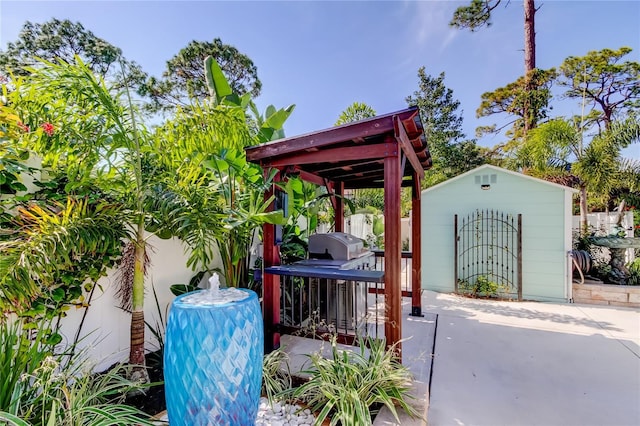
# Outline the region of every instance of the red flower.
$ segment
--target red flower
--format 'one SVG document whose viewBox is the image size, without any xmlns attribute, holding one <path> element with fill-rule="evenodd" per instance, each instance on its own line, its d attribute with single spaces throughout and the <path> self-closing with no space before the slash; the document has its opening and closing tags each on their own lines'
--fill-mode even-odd
<svg viewBox="0 0 640 426">
<path fill-rule="evenodd" d="M 46 135 L 47 133 L 47 136 L 52 136 L 54 132 L 55 128 L 54 127 L 51 123 L 45 122 L 40 126 L 43 130 Z"/>
<path fill-rule="evenodd" d="M 21 130 L 25 132 L 29 132 L 30 130 L 29 126 L 27 125 L 26 125 L 20 121 L 17 124 L 17 125 Z"/>
</svg>

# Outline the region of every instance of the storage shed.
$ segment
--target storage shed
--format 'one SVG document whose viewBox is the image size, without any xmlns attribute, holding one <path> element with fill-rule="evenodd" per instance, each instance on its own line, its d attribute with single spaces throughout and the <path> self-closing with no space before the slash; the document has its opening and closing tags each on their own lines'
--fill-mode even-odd
<svg viewBox="0 0 640 426">
<path fill-rule="evenodd" d="M 577 190 L 491 165 L 484 165 L 461 175 L 422 191 L 422 288 L 440 292 L 472 292 L 488 282 L 498 287 L 497 293 L 504 297 L 545 301 L 567 301 L 571 299 L 570 260 L 567 253 L 571 250 L 572 196 Z"/>
</svg>

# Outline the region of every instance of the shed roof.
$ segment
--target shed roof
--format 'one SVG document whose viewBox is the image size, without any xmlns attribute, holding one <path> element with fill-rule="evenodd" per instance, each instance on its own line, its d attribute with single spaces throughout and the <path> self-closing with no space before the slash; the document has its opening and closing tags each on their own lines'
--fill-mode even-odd
<svg viewBox="0 0 640 426">
<path fill-rule="evenodd" d="M 281 139 L 264 144 L 245 148 L 248 160 L 264 167 L 275 167 L 291 175 L 300 175 L 303 179 L 320 184 L 331 182 L 343 182 L 346 189 L 384 187 L 384 158 L 402 151 L 403 184 L 409 184 L 414 171 L 422 178 L 425 169 L 431 168 L 432 162 L 417 107 L 411 107 L 406 109 L 298 136 Z"/>
<path fill-rule="evenodd" d="M 518 178 L 533 181 L 539 184 L 543 184 L 574 193 L 578 193 L 579 190 L 566 186 L 527 175 L 517 172 L 495 166 L 489 164 L 485 164 L 455 177 L 428 188 L 422 191 L 424 193 L 438 189 L 472 174 L 484 170 L 491 170 L 500 172 L 514 176 Z"/>
</svg>

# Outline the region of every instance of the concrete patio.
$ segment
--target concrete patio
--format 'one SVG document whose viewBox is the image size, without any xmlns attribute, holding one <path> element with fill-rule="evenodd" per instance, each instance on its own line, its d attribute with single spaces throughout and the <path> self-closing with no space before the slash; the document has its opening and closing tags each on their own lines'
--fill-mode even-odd
<svg viewBox="0 0 640 426">
<path fill-rule="evenodd" d="M 403 336 L 413 336 L 404 345 L 404 362 L 410 366 L 421 382 L 431 376 L 428 403 L 428 424 L 434 426 L 463 425 L 640 425 L 640 310 L 584 305 L 529 302 L 506 302 L 472 299 L 424 291 L 423 298 L 424 318 L 409 317 L 410 304 L 403 304 Z M 431 337 L 435 331 L 435 346 L 432 375 L 430 369 Z M 397 424 L 390 418 L 381 418 L 376 424 Z"/>
</svg>

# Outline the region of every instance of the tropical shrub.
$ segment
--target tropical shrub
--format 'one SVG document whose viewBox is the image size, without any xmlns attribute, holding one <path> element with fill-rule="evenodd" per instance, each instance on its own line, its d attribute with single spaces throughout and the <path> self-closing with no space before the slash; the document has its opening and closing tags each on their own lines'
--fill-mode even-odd
<svg viewBox="0 0 640 426">
<path fill-rule="evenodd" d="M 277 401 L 281 401 L 281 397 L 285 395 L 292 388 L 292 378 L 288 366 L 288 355 L 281 347 L 265 355 L 263 359 L 263 379 L 262 383 L 261 394 L 266 396 L 272 404 Z"/>
<path fill-rule="evenodd" d="M 411 404 L 412 397 L 410 393 L 412 378 L 410 371 L 396 359 L 397 345 L 387 348 L 384 340 L 359 338 L 360 352 L 340 351 L 333 340 L 332 347 L 332 358 L 327 359 L 318 353 L 310 355 L 312 367 L 303 373 L 310 374 L 310 379 L 299 387 L 291 390 L 292 395 L 309 405 L 312 411 L 317 412 L 316 424 L 320 424 L 330 417 L 330 425 L 355 426 L 366 426 L 372 424 L 372 418 L 381 406 L 387 406 L 398 421 L 397 406 L 414 418 L 419 414 Z"/>
<path fill-rule="evenodd" d="M 475 281 L 459 280 L 458 285 L 459 290 L 461 293 L 476 296 L 494 296 L 503 290 L 502 286 L 496 282 L 490 280 L 487 276 L 482 275 L 477 277 Z"/>
<path fill-rule="evenodd" d="M 70 306 L 86 306 L 88 295 L 99 278 L 105 275 L 108 268 L 114 265 L 122 247 L 121 239 L 127 234 L 120 222 L 121 210 L 119 206 L 103 202 L 90 203 L 86 200 L 68 198 L 65 203 L 34 203 L 18 208 L 10 223 L 11 227 L 5 240 L 0 243 L 0 249 L 3 255 L 0 261 L 0 309 L 5 312 L 11 311 L 34 320 L 44 319 L 49 320 L 65 315 Z"/>
<path fill-rule="evenodd" d="M 35 388 L 31 387 L 23 378 L 32 375 L 43 364 L 45 359 L 53 353 L 54 345 L 47 340 L 47 333 L 43 330 L 49 327 L 43 327 L 39 330 L 35 329 L 32 333 L 28 331 L 30 327 L 24 327 L 24 321 L 14 321 L 10 323 L 6 317 L 0 322 L 0 410 L 16 415 L 21 413 L 22 402 L 34 399 L 36 395 Z"/>
<path fill-rule="evenodd" d="M 42 324 L 31 331 L 22 319 L 13 322 L 6 321 L 0 322 L 0 420 L 14 425 L 60 425 L 64 426 L 89 425 L 127 425 L 131 424 L 152 425 L 145 413 L 123 403 L 128 392 L 141 388 L 137 384 L 125 379 L 127 367 L 119 367 L 102 374 L 93 374 L 82 352 L 77 353 L 70 347 L 70 352 L 56 353 L 54 345 L 46 339 L 48 327 Z"/>
<path fill-rule="evenodd" d="M 640 285 L 640 258 L 637 258 L 628 264 L 628 269 L 630 274 L 626 285 Z"/>
</svg>

